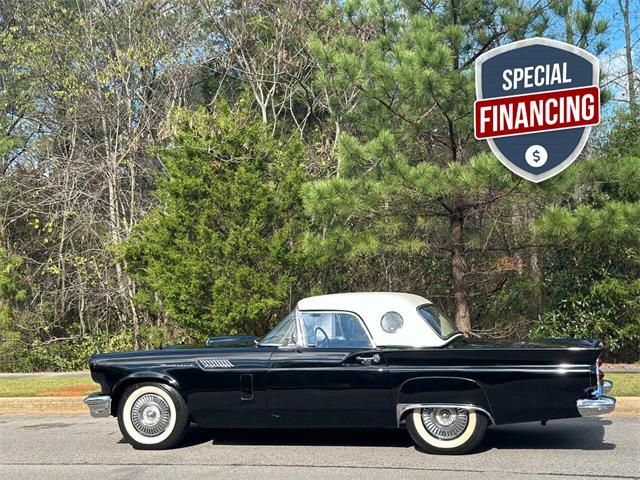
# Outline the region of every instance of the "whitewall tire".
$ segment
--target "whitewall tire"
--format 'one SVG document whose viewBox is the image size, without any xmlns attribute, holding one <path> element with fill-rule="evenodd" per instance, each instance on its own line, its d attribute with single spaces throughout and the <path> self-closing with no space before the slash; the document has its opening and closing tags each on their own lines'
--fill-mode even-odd
<svg viewBox="0 0 640 480">
<path fill-rule="evenodd" d="M 463 454 L 472 451 L 480 442 L 484 436 L 488 425 L 487 416 L 475 410 L 452 407 L 445 408 L 418 408 L 410 411 L 406 419 L 407 429 L 415 443 L 419 448 L 429 453 L 442 454 Z"/>
<path fill-rule="evenodd" d="M 121 432 L 127 441 L 136 449 L 165 449 L 176 445 L 182 438 L 187 428 L 189 421 L 188 409 L 183 398 L 175 389 L 168 385 L 156 383 L 143 383 L 130 386 L 123 394 L 119 402 L 118 415 L 118 421 Z"/>
</svg>

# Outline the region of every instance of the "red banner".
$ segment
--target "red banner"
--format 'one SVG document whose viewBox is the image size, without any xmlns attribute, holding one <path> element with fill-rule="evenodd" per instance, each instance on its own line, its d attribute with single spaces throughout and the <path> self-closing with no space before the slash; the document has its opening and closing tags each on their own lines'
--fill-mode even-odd
<svg viewBox="0 0 640 480">
<path fill-rule="evenodd" d="M 477 100 L 474 105 L 474 122 L 475 138 L 483 139 L 538 132 L 596 125 L 600 122 L 600 104 L 599 87 L 595 86 L 557 90 L 545 92 Z"/>
</svg>

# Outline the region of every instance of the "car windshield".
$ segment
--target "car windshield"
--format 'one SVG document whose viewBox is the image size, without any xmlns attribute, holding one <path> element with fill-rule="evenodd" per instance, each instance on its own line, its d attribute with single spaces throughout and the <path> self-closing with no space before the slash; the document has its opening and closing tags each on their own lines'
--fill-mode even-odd
<svg viewBox="0 0 640 480">
<path fill-rule="evenodd" d="M 260 340 L 260 345 L 279 345 L 288 344 L 294 336 L 295 328 L 295 314 L 293 310 L 279 323 L 274 327 L 275 328 Z"/>
<path fill-rule="evenodd" d="M 436 332 L 442 339 L 447 339 L 459 332 L 453 322 L 447 318 L 443 312 L 437 306 L 430 304 L 419 306 L 418 311 L 423 318 Z"/>
</svg>

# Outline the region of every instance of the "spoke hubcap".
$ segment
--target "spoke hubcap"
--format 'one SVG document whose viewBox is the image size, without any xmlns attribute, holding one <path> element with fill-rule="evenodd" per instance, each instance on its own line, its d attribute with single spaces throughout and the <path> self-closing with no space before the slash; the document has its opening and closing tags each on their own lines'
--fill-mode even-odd
<svg viewBox="0 0 640 480">
<path fill-rule="evenodd" d="M 467 411 L 460 408 L 423 408 L 421 415 L 423 424 L 427 431 L 433 436 L 439 439 L 446 440 L 451 440 L 456 438 L 462 434 L 467 426 L 469 420 Z"/>
<path fill-rule="evenodd" d="M 152 393 L 143 395 L 134 402 L 131 412 L 131 420 L 134 427 L 138 432 L 145 436 L 151 437 L 159 435 L 165 431 L 169 423 L 171 416 L 169 406 L 165 400 L 160 396 Z"/>
</svg>

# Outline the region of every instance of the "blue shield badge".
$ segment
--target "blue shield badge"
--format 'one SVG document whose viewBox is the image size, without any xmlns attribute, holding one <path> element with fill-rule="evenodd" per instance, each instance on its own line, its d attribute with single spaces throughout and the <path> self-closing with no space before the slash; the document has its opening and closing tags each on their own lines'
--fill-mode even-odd
<svg viewBox="0 0 640 480">
<path fill-rule="evenodd" d="M 600 122 L 599 71 L 599 62 L 596 57 L 582 49 L 562 42 L 540 38 L 531 38 L 496 48 L 478 57 L 475 65 L 477 98 L 474 108 L 474 130 L 477 139 L 486 139 L 492 151 L 502 163 L 514 173 L 533 182 L 540 182 L 559 173 L 570 165 L 581 152 L 587 141 L 592 126 Z"/>
</svg>

